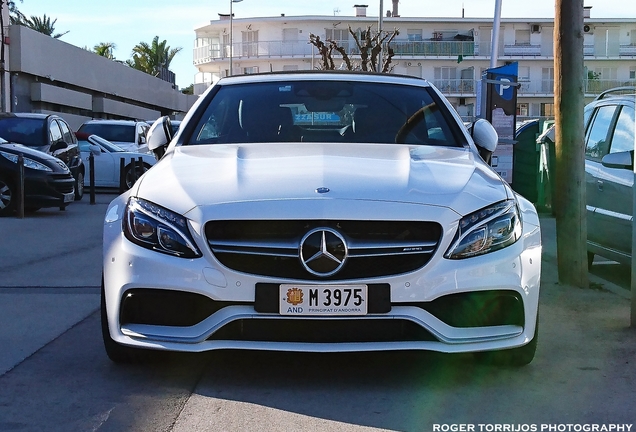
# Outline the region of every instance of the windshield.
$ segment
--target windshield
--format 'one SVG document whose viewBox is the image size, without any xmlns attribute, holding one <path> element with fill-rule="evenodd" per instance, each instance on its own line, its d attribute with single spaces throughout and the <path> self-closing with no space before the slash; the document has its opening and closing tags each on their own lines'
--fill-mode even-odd
<svg viewBox="0 0 636 432">
<path fill-rule="evenodd" d="M 124 152 L 125 150 L 114 144 L 94 134 L 91 139 L 100 146 L 107 151 L 111 153 Z M 90 145 L 95 143 L 89 142 L 87 137 L 82 136 L 82 134 L 78 132 L 83 139 L 78 140 L 79 145 L 81 151 L 86 152 L 90 152 Z"/>
<path fill-rule="evenodd" d="M 81 126 L 78 132 L 87 134 L 88 135 L 97 135 L 111 142 L 126 142 L 135 143 L 135 124 L 128 125 L 97 123 L 88 123 Z"/>
<path fill-rule="evenodd" d="M 0 135 L 8 141 L 25 145 L 31 147 L 39 147 L 47 145 L 48 141 L 45 134 L 45 126 L 46 122 L 41 119 L 14 117 L 7 117 L 0 119 Z"/>
<path fill-rule="evenodd" d="M 459 126 L 441 103 L 432 90 L 426 87 L 371 83 L 335 81 L 290 81 L 286 82 L 271 82 L 222 86 L 213 97 L 186 144 L 239 143 L 250 142 L 331 142 L 396 143 L 459 146 L 465 145 L 463 136 L 458 132 Z"/>
</svg>

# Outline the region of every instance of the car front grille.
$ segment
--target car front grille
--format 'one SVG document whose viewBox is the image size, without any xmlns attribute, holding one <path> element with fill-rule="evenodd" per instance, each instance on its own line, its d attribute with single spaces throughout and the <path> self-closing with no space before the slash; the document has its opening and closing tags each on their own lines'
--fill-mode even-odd
<svg viewBox="0 0 636 432">
<path fill-rule="evenodd" d="M 205 227 L 205 234 L 212 253 L 225 266 L 236 271 L 261 276 L 307 280 L 351 280 L 395 275 L 410 272 L 425 266 L 436 250 L 442 234 L 441 226 L 435 222 L 409 221 L 354 221 L 348 220 L 336 221 L 314 220 L 240 220 L 236 221 L 209 221 Z M 346 244 L 347 254 L 343 265 L 335 274 L 323 275 L 312 274 L 302 263 L 300 250 L 302 238 L 314 229 L 328 229 L 339 233 Z"/>
<path fill-rule="evenodd" d="M 64 194 L 74 192 L 74 180 L 71 174 L 67 172 L 67 174 L 51 174 L 52 180 L 50 183 L 51 186 L 56 192 Z"/>
<path fill-rule="evenodd" d="M 243 319 L 231 322 L 209 337 L 209 340 L 229 340 L 279 342 L 332 343 L 396 342 L 409 341 L 433 341 L 437 340 L 431 333 L 419 325 L 408 320 L 397 319 L 383 320 L 314 319 L 279 319 L 275 320 L 259 319 Z"/>
</svg>

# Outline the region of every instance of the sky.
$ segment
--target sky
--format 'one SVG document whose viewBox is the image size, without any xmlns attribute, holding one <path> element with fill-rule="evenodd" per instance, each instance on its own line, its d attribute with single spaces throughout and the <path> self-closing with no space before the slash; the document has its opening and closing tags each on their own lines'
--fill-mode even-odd
<svg viewBox="0 0 636 432">
<path fill-rule="evenodd" d="M 150 44 L 155 36 L 172 48 L 183 48 L 172 61 L 170 69 L 176 74 L 177 85 L 182 88 L 192 84 L 197 71 L 193 64 L 192 52 L 195 36 L 195 29 L 201 27 L 218 18 L 218 13 L 229 14 L 230 0 L 111 0 L 107 1 L 85 0 L 14 0 L 19 10 L 27 16 L 48 17 L 55 21 L 55 33 L 69 32 L 58 39 L 76 46 L 92 48 L 103 41 L 116 44 L 115 59 L 125 60 L 130 58 L 134 46 L 143 41 Z M 321 0 L 317 1 L 297 0 L 243 0 L 232 5 L 235 18 L 262 17 L 310 15 L 343 16 L 355 16 L 354 4 L 368 4 L 367 16 L 379 16 L 380 0 Z M 466 18 L 494 17 L 495 0 L 400 0 L 399 9 L 401 17 L 462 17 L 462 7 Z M 554 18 L 555 0 L 502 0 L 501 15 L 505 18 Z M 636 18 L 636 0 L 585 0 L 585 6 L 592 6 L 591 13 L 592 18 Z M 383 0 L 383 10 L 392 9 L 392 0 Z"/>
</svg>

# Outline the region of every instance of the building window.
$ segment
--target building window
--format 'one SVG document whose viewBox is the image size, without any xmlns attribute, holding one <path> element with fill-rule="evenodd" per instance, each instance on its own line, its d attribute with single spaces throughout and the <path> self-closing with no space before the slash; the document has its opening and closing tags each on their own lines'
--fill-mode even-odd
<svg viewBox="0 0 636 432">
<path fill-rule="evenodd" d="M 459 91 L 459 87 L 460 79 L 458 79 L 458 69 L 455 67 L 434 67 L 434 85 L 443 92 L 455 92 Z"/>
<path fill-rule="evenodd" d="M 543 93 L 554 93 L 554 67 L 548 68 L 542 68 L 542 76 L 541 89 Z"/>
<path fill-rule="evenodd" d="M 517 104 L 517 116 L 521 116 L 525 117 L 529 116 L 529 107 L 528 103 L 521 103 Z"/>
<path fill-rule="evenodd" d="M 554 117 L 554 104 L 552 103 L 541 103 L 540 112 L 540 116 L 545 117 Z"/>
<path fill-rule="evenodd" d="M 631 80 L 635 80 L 636 78 L 636 67 L 632 66 L 631 65 L 629 72 L 629 79 Z"/>
<path fill-rule="evenodd" d="M 256 74 L 259 72 L 259 68 L 256 66 L 252 66 L 254 67 L 244 67 L 243 70 L 243 74 Z"/>
<path fill-rule="evenodd" d="M 243 56 L 247 56 L 249 57 L 258 55 L 258 30 L 253 31 L 245 31 L 241 32 L 242 34 L 242 50 Z"/>
<path fill-rule="evenodd" d="M 286 42 L 294 42 L 298 41 L 298 36 L 299 32 L 297 28 L 285 28 L 287 29 L 283 29 L 283 41 Z"/>
<path fill-rule="evenodd" d="M 336 42 L 340 46 L 348 50 L 349 44 L 349 33 L 348 29 L 325 29 L 326 40 L 332 40 Z"/>
<path fill-rule="evenodd" d="M 422 30 L 420 29 L 408 29 L 407 32 L 407 37 L 409 41 L 422 41 Z"/>
<path fill-rule="evenodd" d="M 229 45 L 230 43 L 230 38 L 229 34 L 223 34 L 222 37 L 223 52 L 225 57 L 229 57 L 230 51 Z"/>
<path fill-rule="evenodd" d="M 530 30 L 515 30 L 515 45 L 530 45 Z"/>
</svg>

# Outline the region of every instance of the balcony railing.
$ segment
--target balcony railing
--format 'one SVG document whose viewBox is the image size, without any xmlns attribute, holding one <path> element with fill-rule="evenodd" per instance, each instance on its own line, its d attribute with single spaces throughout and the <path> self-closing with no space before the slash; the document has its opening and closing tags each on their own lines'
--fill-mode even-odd
<svg viewBox="0 0 636 432">
<path fill-rule="evenodd" d="M 519 44 L 520 45 L 514 44 L 516 45 L 504 45 L 504 55 L 509 56 L 541 56 L 541 45 Z"/>
<path fill-rule="evenodd" d="M 263 42 L 239 42 L 233 43 L 232 57 L 237 59 L 244 58 L 298 57 L 310 57 L 315 54 L 315 48 L 307 41 L 265 41 Z M 434 57 L 445 56 L 456 57 L 460 55 L 465 56 L 473 56 L 475 52 L 475 44 L 471 41 L 395 41 L 390 44 L 396 56 L 427 56 Z M 194 64 L 198 65 L 230 57 L 229 45 L 212 44 L 194 48 L 193 54 Z M 349 41 L 339 41 L 339 45 L 345 48 L 353 55 L 359 54 L 356 45 Z"/>
<path fill-rule="evenodd" d="M 604 91 L 608 90 L 612 88 L 624 86 L 636 86 L 636 80 L 629 80 L 625 81 L 605 79 L 588 79 L 584 81 L 584 87 L 585 93 L 590 94 L 598 94 Z"/>
<path fill-rule="evenodd" d="M 622 56 L 636 56 L 636 45 L 630 44 L 621 44 L 619 48 L 619 55 Z"/>
<path fill-rule="evenodd" d="M 472 41 L 394 41 L 390 44 L 395 56 L 420 57 L 448 57 L 484 55 L 489 55 L 489 48 L 485 45 L 480 52 L 478 44 Z M 232 53 L 234 58 L 304 57 L 311 57 L 317 55 L 313 46 L 307 41 L 265 41 L 263 42 L 237 42 L 232 44 L 234 48 Z M 213 44 L 194 48 L 193 54 L 194 64 L 197 65 L 228 58 L 230 53 L 228 45 Z M 541 45 L 504 45 L 503 55 L 510 56 L 542 56 Z M 636 57 L 636 45 L 628 44 L 621 44 L 618 51 L 619 56 Z M 353 55 L 359 54 L 357 48 L 353 42 L 346 40 L 337 42 Z M 584 47 L 584 56 L 591 57 L 605 54 L 595 52 L 595 46 L 587 43 Z"/>
<path fill-rule="evenodd" d="M 472 41 L 393 41 L 390 46 L 394 49 L 394 54 L 400 56 L 421 56 L 434 57 L 445 56 L 456 57 L 460 55 L 465 56 L 475 56 L 475 43 Z"/>
<path fill-rule="evenodd" d="M 433 80 L 432 82 L 439 90 L 445 94 L 450 94 L 464 96 L 475 96 L 475 80 L 471 79 L 440 79 L 438 80 Z"/>
<path fill-rule="evenodd" d="M 471 79 L 442 79 L 440 80 L 432 80 L 433 84 L 446 95 L 468 97 L 476 95 L 476 90 L 475 81 Z M 554 80 L 549 79 L 534 81 L 519 81 L 518 96 L 540 96 L 544 95 L 551 96 L 554 94 Z M 636 80 L 621 81 L 617 80 L 588 79 L 584 81 L 584 85 L 585 93 L 591 95 L 599 94 L 604 91 L 615 87 L 626 86 L 636 86 Z"/>
</svg>

